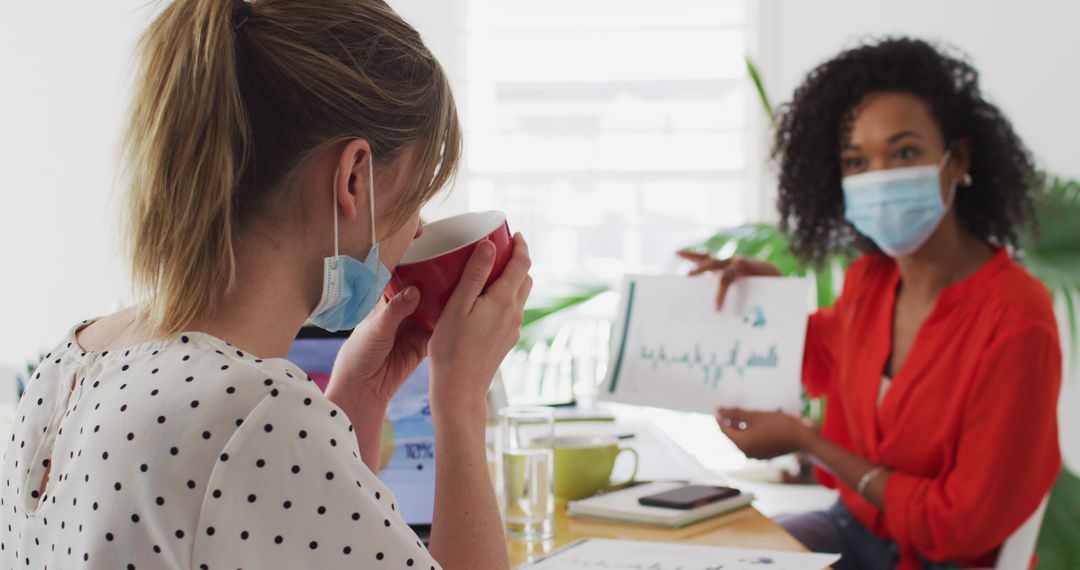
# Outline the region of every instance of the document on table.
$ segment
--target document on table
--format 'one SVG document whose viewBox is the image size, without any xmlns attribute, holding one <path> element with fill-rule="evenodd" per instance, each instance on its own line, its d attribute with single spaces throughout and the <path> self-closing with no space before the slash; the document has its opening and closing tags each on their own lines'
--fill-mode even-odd
<svg viewBox="0 0 1080 570">
<path fill-rule="evenodd" d="M 635 570 L 821 570 L 830 566 L 841 558 L 839 554 L 823 554 L 747 549 L 685 544 L 603 539 L 585 539 L 569 545 L 531 564 L 520 566 L 518 570 L 576 570 L 580 569 Z"/>
<path fill-rule="evenodd" d="M 620 306 L 612 335 L 611 359 L 599 399 L 711 414 L 720 406 L 797 413 L 801 411 L 801 372 L 808 311 L 808 281 L 803 278 L 754 277 L 737 280 L 729 290 L 722 312 L 714 309 L 719 277 L 651 276 L 626 276 Z"/>
</svg>

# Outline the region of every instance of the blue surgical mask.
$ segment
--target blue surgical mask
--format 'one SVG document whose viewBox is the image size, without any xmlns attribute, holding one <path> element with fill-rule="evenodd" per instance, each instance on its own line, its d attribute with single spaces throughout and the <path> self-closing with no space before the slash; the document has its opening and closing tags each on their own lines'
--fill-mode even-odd
<svg viewBox="0 0 1080 570">
<path fill-rule="evenodd" d="M 843 178 L 842 183 L 845 201 L 845 217 L 859 232 L 872 240 L 884 252 L 892 257 L 904 256 L 915 252 L 926 242 L 940 223 L 955 195 L 955 185 L 950 190 L 949 204 L 943 203 L 941 195 L 940 171 L 951 155 L 947 151 L 939 165 L 898 168 L 858 174 Z"/>
<path fill-rule="evenodd" d="M 335 174 L 334 225 L 334 256 L 324 258 L 323 288 L 321 300 L 309 318 L 309 323 L 332 332 L 354 328 L 373 310 L 390 279 L 390 272 L 380 261 L 375 229 L 373 157 L 369 155 L 369 197 L 372 246 L 364 262 L 339 253 L 338 207 L 336 198 L 337 178 Z"/>
</svg>

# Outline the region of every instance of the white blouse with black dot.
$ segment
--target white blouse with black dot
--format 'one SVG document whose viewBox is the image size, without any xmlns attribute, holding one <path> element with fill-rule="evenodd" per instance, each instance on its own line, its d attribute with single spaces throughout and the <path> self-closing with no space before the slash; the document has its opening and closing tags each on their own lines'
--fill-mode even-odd
<svg viewBox="0 0 1080 570">
<path fill-rule="evenodd" d="M 401 520 L 392 494 L 363 463 L 349 419 L 294 365 L 284 359 L 257 359 L 216 338 L 202 333 L 181 333 L 164 340 L 115 351 L 83 352 L 74 339 L 82 324 L 74 328 L 33 374 L 15 416 L 14 434 L 5 444 L 0 485 L 0 568 L 227 569 L 439 568 L 412 530 Z"/>
</svg>

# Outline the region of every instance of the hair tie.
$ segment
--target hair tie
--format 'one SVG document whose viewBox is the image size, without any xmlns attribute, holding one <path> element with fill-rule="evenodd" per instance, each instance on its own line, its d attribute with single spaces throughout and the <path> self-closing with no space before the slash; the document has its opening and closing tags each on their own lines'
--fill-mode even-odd
<svg viewBox="0 0 1080 570">
<path fill-rule="evenodd" d="M 253 13 L 253 3 L 246 1 L 242 1 L 239 7 L 235 11 L 233 15 L 234 23 L 233 27 L 234 31 L 238 31 L 248 20 Z"/>
</svg>

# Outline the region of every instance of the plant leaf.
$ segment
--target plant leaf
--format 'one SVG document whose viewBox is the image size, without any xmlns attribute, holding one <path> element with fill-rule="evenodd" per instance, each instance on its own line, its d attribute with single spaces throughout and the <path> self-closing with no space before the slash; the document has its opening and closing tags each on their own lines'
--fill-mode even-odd
<svg viewBox="0 0 1080 570">
<path fill-rule="evenodd" d="M 568 318 L 574 309 L 610 291 L 611 287 L 604 285 L 577 285 L 574 292 L 537 302 L 532 306 L 525 309 L 521 327 L 521 339 L 518 344 L 518 349 L 530 349 L 539 342 L 550 344 L 553 339 L 553 330 L 557 329 L 558 319 L 562 317 Z M 550 320 L 555 322 L 553 326 L 548 326 Z"/>
<path fill-rule="evenodd" d="M 1047 175 L 1042 175 L 1043 184 L 1033 190 L 1033 200 L 1039 227 L 1038 232 L 1029 231 L 1020 236 L 1021 260 L 1031 273 L 1042 281 L 1055 297 L 1063 297 L 1069 336 L 1069 347 L 1075 347 L 1080 339 L 1080 314 L 1073 295 L 1080 293 L 1080 223 L 1075 222 L 1080 219 L 1080 181 Z"/>
<path fill-rule="evenodd" d="M 536 306 L 525 309 L 522 323 L 522 327 L 527 327 L 547 317 L 565 310 L 582 304 L 611 289 L 603 285 L 582 286 L 583 291 L 553 299 Z"/>
<path fill-rule="evenodd" d="M 1066 468 L 1063 468 L 1051 492 L 1043 525 L 1037 541 L 1036 550 L 1041 568 L 1080 568 L 1080 492 L 1080 479 Z"/>
<path fill-rule="evenodd" d="M 831 263 L 815 274 L 817 303 L 818 307 L 828 307 L 832 305 L 834 301 L 833 278 L 833 273 Z"/>
<path fill-rule="evenodd" d="M 774 109 L 769 99 L 762 80 L 755 63 L 748 57 L 745 60 L 748 73 L 753 82 L 762 105 L 770 121 L 771 125 L 775 126 L 776 120 Z"/>
</svg>

